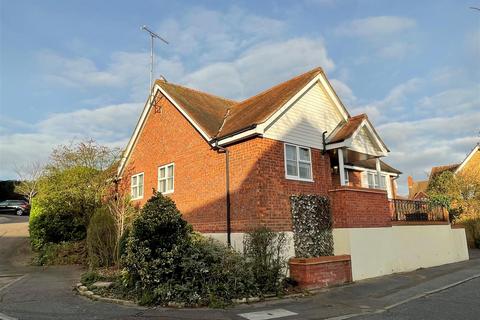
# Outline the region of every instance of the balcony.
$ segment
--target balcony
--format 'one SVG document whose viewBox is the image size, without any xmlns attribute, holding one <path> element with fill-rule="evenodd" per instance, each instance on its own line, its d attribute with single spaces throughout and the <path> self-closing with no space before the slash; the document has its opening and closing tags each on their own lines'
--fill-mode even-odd
<svg viewBox="0 0 480 320">
<path fill-rule="evenodd" d="M 437 223 L 440 224 L 449 223 L 448 212 L 445 208 L 439 205 L 432 205 L 426 201 L 416 200 L 394 199 L 390 201 L 390 208 L 393 222 L 404 222 L 407 224 L 414 224 L 418 223 L 423 224 L 433 224 Z"/>
</svg>

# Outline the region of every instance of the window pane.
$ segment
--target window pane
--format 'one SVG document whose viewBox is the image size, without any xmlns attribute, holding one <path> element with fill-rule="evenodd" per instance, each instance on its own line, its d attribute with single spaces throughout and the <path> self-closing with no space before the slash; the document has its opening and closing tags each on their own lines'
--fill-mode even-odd
<svg viewBox="0 0 480 320">
<path fill-rule="evenodd" d="M 140 176 L 139 174 L 138 181 L 138 185 L 143 187 L 143 174 L 141 174 Z"/>
<path fill-rule="evenodd" d="M 173 169 L 174 169 L 173 165 L 171 165 L 166 169 L 168 170 L 167 175 L 167 177 L 173 177 Z"/>
<path fill-rule="evenodd" d="M 295 160 L 297 159 L 296 148 L 295 146 L 286 145 L 286 156 L 287 160 Z"/>
<path fill-rule="evenodd" d="M 162 193 L 166 191 L 166 180 L 161 180 L 159 183 L 159 192 Z"/>
<path fill-rule="evenodd" d="M 310 164 L 306 163 L 299 162 L 299 173 L 300 178 L 305 179 L 311 179 L 311 175 Z"/>
<path fill-rule="evenodd" d="M 374 188 L 374 178 L 372 173 L 369 173 L 367 174 L 368 178 L 368 184 L 369 188 Z"/>
<path fill-rule="evenodd" d="M 159 178 L 165 178 L 165 172 L 166 174 L 165 167 L 162 168 L 160 168 L 159 171 Z"/>
<path fill-rule="evenodd" d="M 138 197 L 142 197 L 143 195 L 143 184 L 139 186 L 138 189 Z"/>
<path fill-rule="evenodd" d="M 172 191 L 173 189 L 173 178 L 169 178 L 167 181 L 167 189 L 165 190 L 169 191 Z"/>
<path fill-rule="evenodd" d="M 349 171 L 346 169 L 344 169 L 345 181 L 346 184 L 350 183 L 349 182 Z"/>
<path fill-rule="evenodd" d="M 131 196 L 132 198 L 136 198 L 137 196 L 137 187 L 132 186 L 131 191 Z"/>
<path fill-rule="evenodd" d="M 133 186 L 137 185 L 137 176 L 133 176 L 131 181 L 131 185 Z"/>
<path fill-rule="evenodd" d="M 380 184 L 380 188 L 385 189 L 386 189 L 386 176 L 382 175 L 381 177 Z"/>
<path fill-rule="evenodd" d="M 375 188 L 378 188 L 379 187 L 378 174 L 374 174 L 375 184 Z"/>
<path fill-rule="evenodd" d="M 287 160 L 287 175 L 292 176 L 298 176 L 297 167 L 297 161 Z"/>
<path fill-rule="evenodd" d="M 310 154 L 309 149 L 303 148 L 299 148 L 299 159 L 303 161 L 307 161 L 310 162 Z"/>
</svg>

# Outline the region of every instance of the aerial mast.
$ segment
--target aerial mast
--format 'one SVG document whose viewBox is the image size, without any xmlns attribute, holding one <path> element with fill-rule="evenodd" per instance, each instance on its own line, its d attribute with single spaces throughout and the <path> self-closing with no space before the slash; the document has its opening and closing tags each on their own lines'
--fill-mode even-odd
<svg viewBox="0 0 480 320">
<path fill-rule="evenodd" d="M 150 72 L 150 90 L 152 90 L 154 73 L 154 39 L 156 38 L 162 41 L 166 44 L 168 44 L 168 41 L 158 35 L 154 32 L 150 30 L 147 26 L 145 26 L 145 25 L 141 27 L 141 30 L 148 32 L 151 38 L 151 51 L 150 55 L 151 59 Z"/>
</svg>

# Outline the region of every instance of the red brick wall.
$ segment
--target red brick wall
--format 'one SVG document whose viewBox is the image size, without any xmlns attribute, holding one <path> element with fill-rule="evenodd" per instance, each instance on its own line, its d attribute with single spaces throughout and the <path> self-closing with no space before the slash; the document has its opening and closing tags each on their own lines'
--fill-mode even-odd
<svg viewBox="0 0 480 320">
<path fill-rule="evenodd" d="M 340 187 L 329 191 L 331 202 L 333 218 L 333 228 L 355 228 L 378 227 L 386 227 L 391 226 L 391 218 L 389 204 L 386 191 L 374 189 L 359 188 L 351 187 Z"/>
<path fill-rule="evenodd" d="M 280 141 L 264 138 L 258 138 L 256 142 L 260 145 L 261 153 L 258 164 L 258 191 L 259 195 L 257 208 L 261 222 L 278 231 L 291 231 L 291 215 L 290 196 L 294 194 L 314 194 L 327 195 L 332 182 L 330 168 L 330 160 L 328 154 L 322 155 L 320 150 L 311 148 L 313 175 L 313 182 L 309 182 L 286 179 L 285 174 L 284 151 L 284 143 Z"/>
<path fill-rule="evenodd" d="M 334 256 L 310 258 L 304 259 L 300 258 L 294 259 L 290 259 L 289 263 L 290 271 L 290 277 L 296 280 L 301 288 L 311 289 L 324 287 L 352 282 L 351 259 L 349 255 L 344 255 L 342 256 Z"/>
<path fill-rule="evenodd" d="M 155 107 L 150 110 L 143 129 L 128 161 L 122 183 L 129 191 L 130 183 L 130 176 L 137 173 L 144 172 L 144 198 L 133 202 L 143 205 L 153 194 L 152 188 L 157 189 L 158 167 L 173 162 L 175 163 L 174 193 L 169 195 L 176 203 L 189 222 L 193 223 L 198 230 L 224 230 L 225 224 L 225 156 L 214 151 L 182 114 L 165 98 L 160 100 L 161 112 L 155 112 Z"/>
</svg>

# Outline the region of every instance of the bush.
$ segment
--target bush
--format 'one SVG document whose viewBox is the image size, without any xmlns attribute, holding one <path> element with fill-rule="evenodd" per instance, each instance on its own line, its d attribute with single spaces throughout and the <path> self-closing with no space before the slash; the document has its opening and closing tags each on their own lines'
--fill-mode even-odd
<svg viewBox="0 0 480 320">
<path fill-rule="evenodd" d="M 87 232 L 87 239 L 88 259 L 90 267 L 107 267 L 113 265 L 117 256 L 115 251 L 116 249 L 116 228 L 114 220 L 107 208 L 103 207 L 97 209 L 91 219 Z"/>
<path fill-rule="evenodd" d="M 137 292 L 137 298 L 141 304 L 165 304 L 171 301 L 181 302 L 191 305 L 222 305 L 230 303 L 233 298 L 249 296 L 256 291 L 256 285 L 247 264 L 241 255 L 212 240 L 208 240 L 192 232 L 192 228 L 181 216 L 173 201 L 159 194 L 157 194 L 148 201 L 137 218 L 133 223 L 127 243 L 126 254 L 122 257 L 126 272 L 124 280 L 128 286 Z"/>
<path fill-rule="evenodd" d="M 282 288 L 282 280 L 284 279 L 286 270 L 286 259 L 283 251 L 287 243 L 286 235 L 283 233 L 274 232 L 266 227 L 261 227 L 248 233 L 244 240 L 244 252 L 252 271 L 255 282 L 257 285 L 260 293 L 278 293 Z"/>
<path fill-rule="evenodd" d="M 86 235 L 86 229 L 82 218 L 65 212 L 48 212 L 37 202 L 33 200 L 32 208 L 29 220 L 29 228 L 31 244 L 34 249 L 38 250 L 49 243 L 57 243 L 83 240 Z"/>
<path fill-rule="evenodd" d="M 470 247 L 473 247 L 480 248 L 480 214 L 476 214 L 478 215 L 473 215 L 469 216 L 461 217 L 457 222 L 465 226 L 465 230 L 467 239 L 467 241 Z"/>
<path fill-rule="evenodd" d="M 37 255 L 34 260 L 34 264 L 39 265 L 60 265 L 81 264 L 85 262 L 86 256 L 85 244 L 84 241 L 79 241 L 77 242 L 47 243 L 39 249 Z"/>
</svg>

